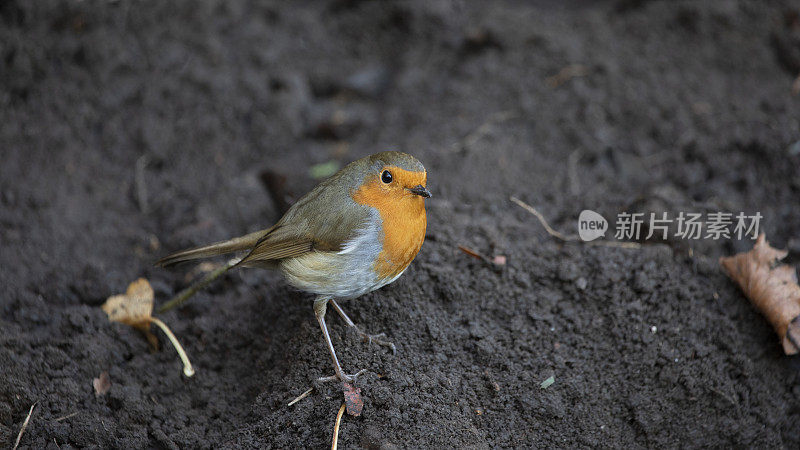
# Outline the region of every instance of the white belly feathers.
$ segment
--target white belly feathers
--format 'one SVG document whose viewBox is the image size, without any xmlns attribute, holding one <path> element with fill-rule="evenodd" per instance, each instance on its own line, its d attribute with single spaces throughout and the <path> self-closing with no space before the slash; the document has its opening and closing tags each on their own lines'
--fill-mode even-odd
<svg viewBox="0 0 800 450">
<path fill-rule="evenodd" d="M 378 220 L 371 220 L 357 234 L 354 238 L 347 242 L 339 252 L 313 251 L 298 257 L 286 259 L 280 262 L 280 269 L 289 284 L 298 289 L 317 294 L 330 296 L 336 298 L 351 298 L 360 296 L 394 281 L 397 277 L 380 280 L 374 270 L 373 264 L 381 250 L 382 232 Z"/>
</svg>

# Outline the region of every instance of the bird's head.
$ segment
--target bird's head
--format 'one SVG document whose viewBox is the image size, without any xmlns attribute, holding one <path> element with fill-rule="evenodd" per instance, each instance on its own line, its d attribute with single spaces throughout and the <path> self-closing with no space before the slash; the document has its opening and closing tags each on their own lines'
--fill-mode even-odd
<svg viewBox="0 0 800 450">
<path fill-rule="evenodd" d="M 403 152 L 388 151 L 369 156 L 362 167 L 365 172 L 362 183 L 353 196 L 358 203 L 365 204 L 381 209 L 387 207 L 397 208 L 405 206 L 412 210 L 420 208 L 424 209 L 424 199 L 431 197 L 431 193 L 426 187 L 427 173 L 423 165 L 414 157 Z"/>
</svg>

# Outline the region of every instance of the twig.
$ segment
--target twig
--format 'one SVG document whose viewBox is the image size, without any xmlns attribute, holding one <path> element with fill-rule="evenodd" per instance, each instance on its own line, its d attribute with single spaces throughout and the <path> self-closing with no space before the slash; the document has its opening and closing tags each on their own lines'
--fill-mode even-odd
<svg viewBox="0 0 800 450">
<path fill-rule="evenodd" d="M 314 389 L 313 387 L 311 388 L 301 394 L 293 400 L 289 402 L 287 406 L 291 406 L 310 395 Z"/>
<path fill-rule="evenodd" d="M 175 348 L 184 365 L 184 375 L 191 378 L 195 373 L 195 372 L 191 364 L 185 351 L 169 328 L 160 319 L 151 316 L 148 320 L 162 329 Z"/>
<path fill-rule="evenodd" d="M 641 248 L 641 244 L 637 242 L 615 241 L 598 240 L 596 241 L 585 242 L 586 245 L 593 246 L 602 246 L 622 248 L 633 249 L 637 249 Z"/>
<path fill-rule="evenodd" d="M 565 235 L 553 229 L 547 222 L 543 215 L 534 208 L 512 195 L 509 199 L 536 217 L 544 227 L 548 234 L 556 238 L 565 242 L 583 242 L 577 235 Z M 592 246 L 603 246 L 625 248 L 641 248 L 641 244 L 634 242 L 611 241 L 603 240 L 599 240 L 597 241 L 584 242 L 585 244 Z"/>
<path fill-rule="evenodd" d="M 580 238 L 576 235 L 565 235 L 551 228 L 542 214 L 537 211 L 536 209 L 524 202 L 512 195 L 509 199 L 536 217 L 544 227 L 548 234 L 560 240 L 569 242 L 572 241 L 578 241 Z"/>
<path fill-rule="evenodd" d="M 738 402 L 735 401 L 732 397 L 720 390 L 714 387 L 710 386 L 708 388 L 713 392 L 720 396 L 727 401 L 738 408 Z"/>
<path fill-rule="evenodd" d="M 149 208 L 147 196 L 147 186 L 145 178 L 145 170 L 150 158 L 145 154 L 136 160 L 135 169 L 135 184 L 138 204 L 142 213 L 147 214 Z"/>
<path fill-rule="evenodd" d="M 38 403 L 37 400 L 31 407 L 27 416 L 19 432 L 12 450 L 16 450 L 20 444 L 21 438 L 24 432 L 28 426 L 32 415 L 33 410 Z"/>
<path fill-rule="evenodd" d="M 204 278 L 185 289 L 180 292 L 171 299 L 159 307 L 156 312 L 157 314 L 161 314 L 181 305 L 196 293 L 205 287 L 211 282 L 235 266 L 239 261 L 239 259 L 235 259 L 229 261 L 224 265 L 207 274 Z"/>
<path fill-rule="evenodd" d="M 346 405 L 344 402 L 338 411 L 335 423 L 333 434 L 332 445 L 331 450 L 337 450 L 338 446 L 338 439 L 339 431 L 341 420 L 345 410 Z"/>
<path fill-rule="evenodd" d="M 478 259 L 487 264 L 491 267 L 498 268 L 506 264 L 506 257 L 502 255 L 496 255 L 493 259 L 477 251 L 463 245 L 458 245 L 457 248 L 466 254 L 474 258 Z"/>
<path fill-rule="evenodd" d="M 73 417 L 79 413 L 77 411 L 70 414 L 56 418 L 57 419 L 54 419 L 55 422 L 59 422 L 63 420 L 69 419 L 69 418 Z"/>
<path fill-rule="evenodd" d="M 575 77 L 581 77 L 587 75 L 588 71 L 585 66 L 578 64 L 573 64 L 564 67 L 555 75 L 546 78 L 545 81 L 551 88 L 556 88 L 567 81 Z"/>
<path fill-rule="evenodd" d="M 462 245 L 458 245 L 457 248 L 466 254 L 472 257 L 483 261 L 488 263 L 489 262 L 488 258 L 484 255 L 472 249 Z"/>
</svg>

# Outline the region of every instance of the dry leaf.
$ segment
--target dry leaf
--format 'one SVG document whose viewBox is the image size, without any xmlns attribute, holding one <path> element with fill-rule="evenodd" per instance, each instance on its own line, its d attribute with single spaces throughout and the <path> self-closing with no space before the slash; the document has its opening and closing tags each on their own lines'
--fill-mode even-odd
<svg viewBox="0 0 800 450">
<path fill-rule="evenodd" d="M 101 307 L 108 316 L 110 321 L 118 322 L 129 325 L 143 331 L 152 345 L 158 341 L 150 331 L 150 324 L 154 324 L 161 328 L 174 346 L 184 364 L 184 374 L 188 377 L 194 376 L 194 371 L 184 350 L 168 327 L 159 319 L 152 317 L 152 313 L 154 301 L 154 292 L 149 282 L 144 278 L 139 278 L 128 286 L 126 293 L 109 297 Z"/>
<path fill-rule="evenodd" d="M 110 389 L 112 384 L 110 378 L 108 371 L 103 371 L 98 378 L 93 378 L 93 385 L 96 396 L 101 396 L 107 393 Z"/>
<path fill-rule="evenodd" d="M 740 287 L 746 296 L 764 315 L 781 338 L 784 352 L 789 355 L 796 354 L 800 345 L 800 288 L 794 267 L 775 264 L 786 256 L 789 252 L 772 248 L 766 241 L 763 233 L 758 238 L 753 250 L 730 257 L 720 258 L 720 263 L 728 274 Z"/>
<path fill-rule="evenodd" d="M 343 391 L 347 413 L 352 416 L 358 416 L 361 414 L 364 404 L 360 394 L 362 389 L 355 387 L 349 383 L 343 381 Z"/>
<path fill-rule="evenodd" d="M 140 278 L 128 286 L 126 293 L 109 297 L 102 307 L 103 311 L 107 313 L 109 320 L 123 323 L 132 326 L 149 330 L 150 318 L 152 314 L 154 299 L 154 292 L 148 281 L 144 278 Z"/>
<path fill-rule="evenodd" d="M 154 292 L 148 281 L 144 278 L 139 278 L 128 286 L 126 293 L 109 297 L 105 303 L 101 307 L 108 316 L 110 321 L 120 322 L 136 328 L 143 332 L 154 351 L 158 349 L 158 340 L 154 334 L 150 331 L 150 320 L 152 313 L 154 302 Z"/>
</svg>

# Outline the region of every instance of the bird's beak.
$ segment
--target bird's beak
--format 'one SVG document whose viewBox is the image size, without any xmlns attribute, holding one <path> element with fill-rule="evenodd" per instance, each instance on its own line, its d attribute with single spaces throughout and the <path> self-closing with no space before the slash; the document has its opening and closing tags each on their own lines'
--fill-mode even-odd
<svg viewBox="0 0 800 450">
<path fill-rule="evenodd" d="M 410 192 L 416 195 L 418 195 L 425 198 L 429 198 L 432 196 L 430 192 L 423 186 L 422 185 L 418 185 L 414 187 L 409 189 Z"/>
</svg>

